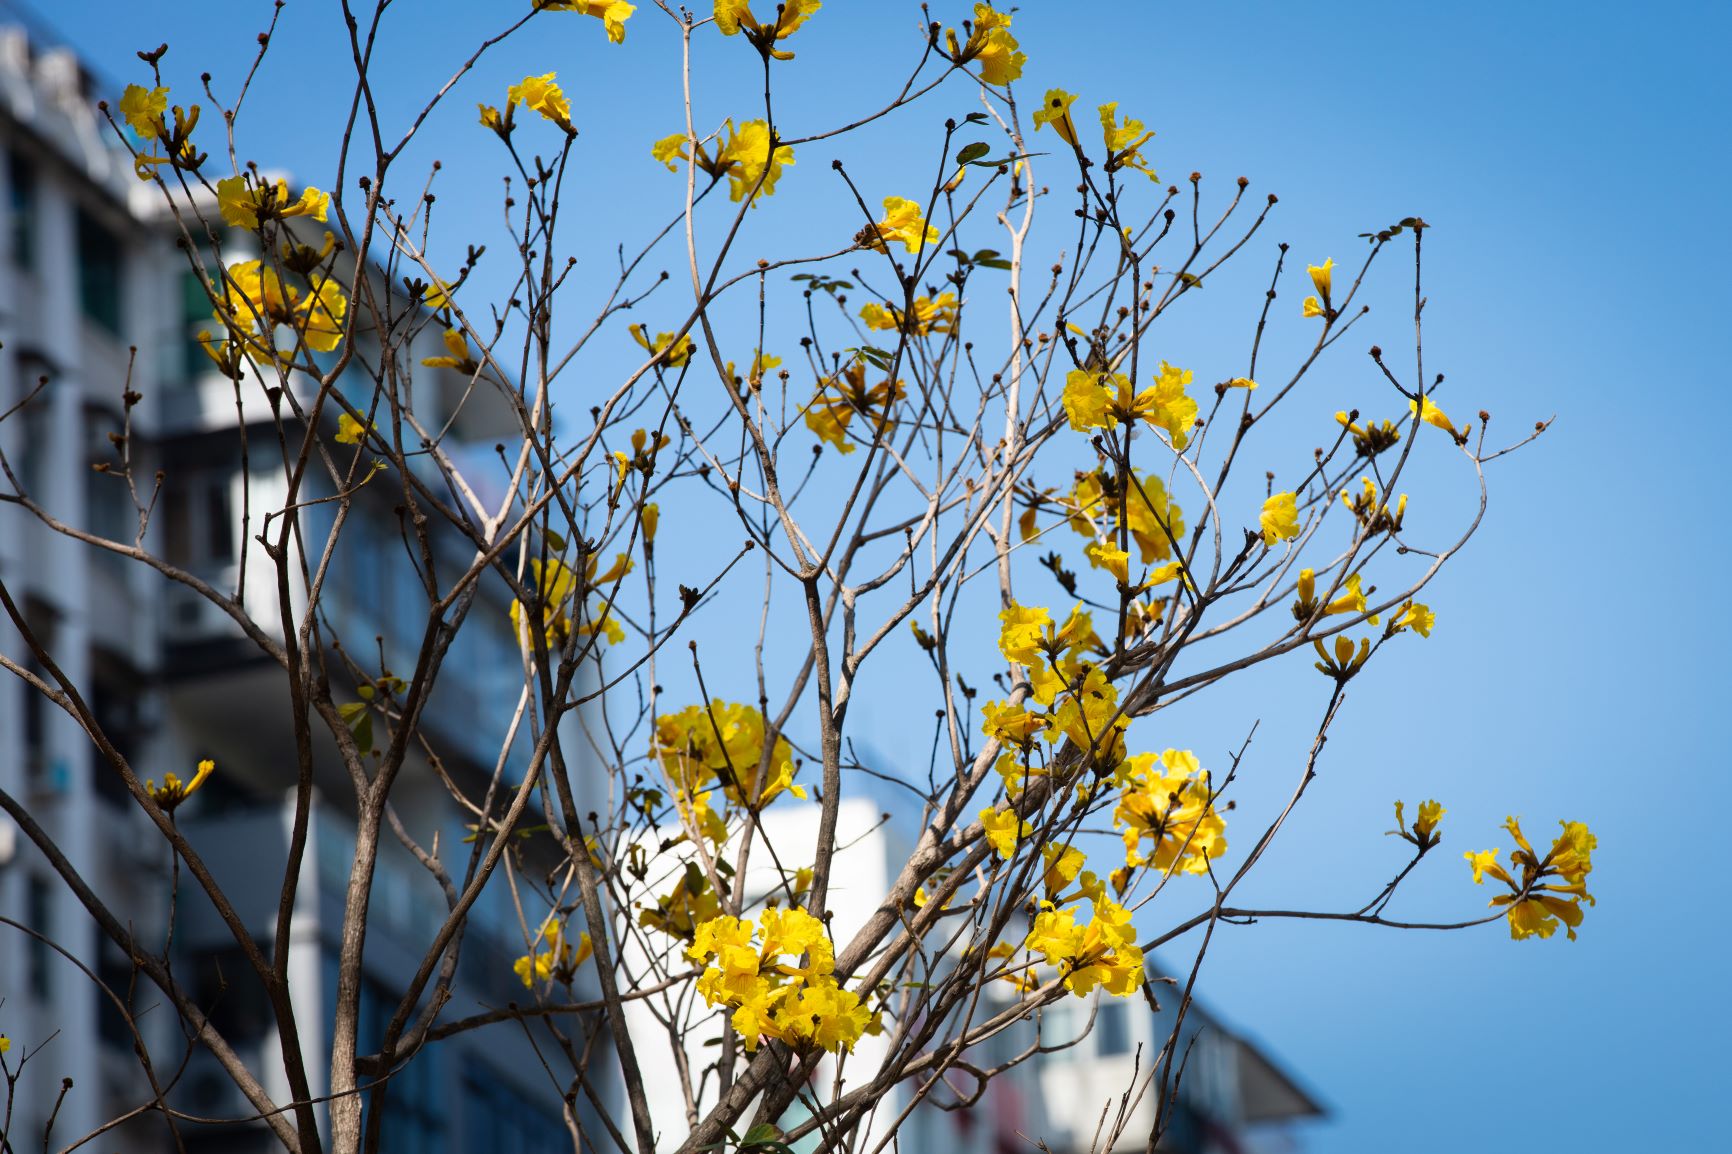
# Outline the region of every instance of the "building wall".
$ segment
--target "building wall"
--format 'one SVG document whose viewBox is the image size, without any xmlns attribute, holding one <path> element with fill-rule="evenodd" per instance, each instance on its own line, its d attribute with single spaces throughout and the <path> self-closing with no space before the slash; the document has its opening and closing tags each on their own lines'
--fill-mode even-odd
<svg viewBox="0 0 1732 1154">
<path fill-rule="evenodd" d="M 189 292 L 185 260 L 96 110 L 76 59 L 0 26 L 0 414 L 21 405 L 45 374 L 50 385 L 0 425 L 0 449 L 17 479 L 50 515 L 78 529 L 131 541 L 138 523 L 122 483 L 89 467 L 114 457 L 126 386 L 143 395 L 131 412 L 131 447 L 142 484 L 162 468 L 165 483 L 145 544 L 227 591 L 245 587 L 245 608 L 269 631 L 282 630 L 274 574 L 256 543 L 241 549 L 261 510 L 280 506 L 288 489 L 268 424 L 256 426 L 247 482 L 254 521 L 243 525 L 236 391 L 188 342 L 208 313 Z M 217 756 L 222 775 L 179 812 L 194 843 L 269 950 L 296 775 L 282 672 L 264 664 L 224 614 L 145 567 L 53 532 L 16 504 L 0 503 L 0 577 L 142 778 L 188 772 L 200 757 Z M 0 788 L 20 800 L 99 895 L 150 946 L 167 939 L 169 852 L 77 723 L 8 674 L 0 685 Z M 53 1133 L 77 1136 L 149 1097 L 122 1022 L 78 969 L 21 931 L 0 927 L 0 1029 L 14 1041 L 11 1061 L 44 1044 L 21 1085 L 11 1141 L 33 1147 L 64 1076 L 74 1079 Z M 542 1150 L 559 1128 L 559 1101 L 520 1034 L 497 1028 L 429 1048 L 392 1080 L 393 1151 L 472 1150 L 491 1126 L 502 1150 Z M 348 787 L 327 745 L 317 752 L 323 794 L 290 928 L 290 987 L 319 1094 L 334 999 L 333 968 L 354 829 L 340 802 Z M 485 591 L 446 670 L 426 727 L 460 772 L 491 773 L 519 675 L 500 584 Z M 343 633 L 367 646 L 378 632 L 401 671 L 411 660 L 424 622 L 382 487 L 339 546 L 327 607 Z M 231 1023 L 278 1102 L 288 1094 L 266 1008 L 227 934 L 183 873 L 173 964 Z M 51 938 L 125 997 L 131 970 L 34 847 L 0 816 L 0 914 Z M 375 885 L 363 1030 L 376 1030 L 443 916 L 445 899 L 423 870 L 392 842 Z M 478 908 L 447 1017 L 498 1005 L 513 996 L 508 913 L 492 894 Z M 457 871 L 467 861 L 462 818 L 425 764 L 412 764 L 394 798 L 405 825 L 427 844 L 435 833 Z M 194 1113 L 250 1114 L 209 1055 L 195 1052 L 174 1100 Z M 140 1025 L 158 1064 L 174 1070 L 183 1050 L 178 1028 L 152 986 L 135 990 Z M 113 1133 L 114 1147 L 146 1154 L 168 1148 L 159 1120 Z M 189 1134 L 189 1149 L 244 1151 L 254 1139 L 230 1129 Z M 478 402 L 458 423 L 455 438 L 498 433 L 499 413 Z M 420 388 L 428 420 L 442 421 L 455 383 L 436 376 Z M 0 653 L 27 664 L 22 637 L 0 614 Z M 456 540 L 440 542 L 453 573 L 470 557 Z M 251 420 L 269 420 L 261 394 L 249 398 Z M 229 260 L 248 256 L 239 237 L 230 237 Z M 443 352 L 433 328 L 425 352 Z"/>
</svg>

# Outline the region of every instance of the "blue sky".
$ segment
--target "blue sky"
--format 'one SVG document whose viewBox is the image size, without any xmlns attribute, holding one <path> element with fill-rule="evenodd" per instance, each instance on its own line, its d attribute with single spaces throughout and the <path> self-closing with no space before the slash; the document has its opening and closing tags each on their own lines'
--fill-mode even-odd
<svg viewBox="0 0 1732 1154">
<path fill-rule="evenodd" d="M 1180 364 L 1242 357 L 1244 324 L 1277 239 L 1292 242 L 1297 262 L 1357 256 L 1361 233 L 1417 212 L 1427 218 L 1427 360 L 1448 375 L 1446 408 L 1491 410 L 1502 437 L 1557 415 L 1546 439 L 1492 469 L 1492 510 L 1480 538 L 1431 591 L 1439 628 L 1391 658 L 1389 676 L 1357 682 L 1314 787 L 1315 821 L 1282 835 L 1246 902 L 1357 906 L 1402 860 L 1383 831 L 1394 797 L 1443 799 L 1445 843 L 1397 907 L 1417 919 L 1471 916 L 1486 896 L 1468 884 L 1460 851 L 1509 844 L 1496 825 L 1517 812 L 1536 836 L 1560 818 L 1587 820 L 1600 836 L 1590 911 L 1578 942 L 1509 942 L 1500 928 L 1444 936 L 1278 922 L 1219 934 L 1202 986 L 1212 1007 L 1263 1041 L 1332 1108 L 1308 1148 L 1351 1151 L 1693 1148 L 1717 1138 L 1729 1011 L 1723 817 L 1732 800 L 1719 722 L 1727 633 L 1721 610 L 1723 453 L 1712 446 L 1728 419 L 1723 351 L 1732 252 L 1722 220 L 1732 171 L 1724 124 L 1732 99 L 1724 55 L 1732 27 L 1724 5 L 1505 4 L 1034 4 L 1018 13 L 1015 28 L 1029 54 L 1024 100 L 1053 84 L 1081 92 L 1079 109 L 1110 99 L 1157 130 L 1151 158 L 1169 180 L 1197 169 L 1222 186 L 1241 173 L 1282 198 L 1268 233 L 1169 345 Z M 648 141 L 677 128 L 676 41 L 646 4 L 617 49 L 586 19 L 550 24 L 469 79 L 412 159 L 441 158 L 439 221 L 497 220 L 497 159 L 469 110 L 525 73 L 558 69 L 573 101 L 585 162 L 577 187 L 598 236 L 641 232 L 671 199 L 673 179 L 647 159 Z M 332 6 L 292 2 L 242 124 L 242 156 L 325 183 L 345 66 Z M 180 93 L 205 68 L 232 93 L 271 5 L 190 0 L 173 8 L 92 0 L 59 29 L 106 74 L 140 80 L 134 50 L 171 40 L 166 66 Z M 859 112 L 895 83 L 855 62 L 902 57 L 920 19 L 916 4 L 830 2 L 797 43 L 785 113 L 800 131 Z M 1220 754 L 1259 718 L 1247 813 L 1286 781 L 1316 709 L 1314 676 L 1291 664 L 1257 671 L 1231 692 L 1180 710 L 1162 740 Z M 388 116 L 448 71 L 492 4 L 406 6 L 392 18 L 378 76 Z M 748 246 L 824 221 L 837 203 L 827 155 L 813 147 L 745 235 Z M 931 145 L 938 123 L 973 106 L 961 88 L 862 140 L 850 168 L 871 178 Z M 925 758 L 925 737 L 903 737 L 906 701 L 889 692 L 863 701 L 852 724 L 888 758 Z M 699 47 L 713 120 L 753 93 L 749 54 L 709 38 Z M 1402 348 L 1401 279 L 1388 267 L 1367 338 Z M 1349 393 L 1368 384 L 1357 355 L 1326 370 Z M 1306 292 L 1289 277 L 1278 310 Z M 933 15 L 954 23 L 964 6 L 946 2 Z"/>
</svg>

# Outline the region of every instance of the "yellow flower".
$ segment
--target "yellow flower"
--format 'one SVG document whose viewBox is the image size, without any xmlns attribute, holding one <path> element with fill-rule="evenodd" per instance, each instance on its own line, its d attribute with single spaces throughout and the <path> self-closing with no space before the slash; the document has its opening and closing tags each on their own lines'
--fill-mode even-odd
<svg viewBox="0 0 1732 1154">
<path fill-rule="evenodd" d="M 905 317 L 900 308 L 888 302 L 881 304 L 870 302 L 861 308 L 860 316 L 868 328 L 878 331 L 896 330 L 915 336 L 923 336 L 932 333 L 944 334 L 953 332 L 957 321 L 958 303 L 955 293 L 945 292 L 935 298 L 917 297 L 909 314 Z"/>
<path fill-rule="evenodd" d="M 1307 271 L 1317 292 L 1324 302 L 1328 302 L 1331 296 L 1333 259 L 1328 257 L 1322 265 L 1307 265 Z"/>
<path fill-rule="evenodd" d="M 507 89 L 508 106 L 522 103 L 568 131 L 572 131 L 569 102 L 556 82 L 557 72 L 550 72 L 539 77 L 527 76 L 519 83 Z"/>
<path fill-rule="evenodd" d="M 562 644 L 571 624 L 563 606 L 573 598 L 577 588 L 577 575 L 559 559 L 531 559 L 530 564 L 533 579 L 532 586 L 540 603 L 540 623 L 549 649 L 555 649 Z M 514 637 L 525 638 L 524 606 L 515 598 L 508 609 Z M 525 641 L 526 646 L 532 647 L 532 643 Z"/>
<path fill-rule="evenodd" d="M 1336 411 L 1335 420 L 1346 429 L 1353 438 L 1357 455 L 1372 458 L 1400 441 L 1400 430 L 1393 421 L 1385 419 L 1379 424 L 1368 421 L 1362 425 L 1356 422 L 1348 411 Z"/>
<path fill-rule="evenodd" d="M 1510 854 L 1511 863 L 1522 871 L 1519 884 L 1497 861 L 1498 850 L 1465 853 L 1478 885 L 1488 876 L 1504 883 L 1512 892 L 1494 896 L 1489 905 L 1504 908 L 1513 940 L 1533 937 L 1550 938 L 1561 921 L 1572 941 L 1583 918 L 1581 903 L 1595 904 L 1585 887 L 1585 878 L 1592 868 L 1591 853 L 1598 841 L 1583 822 L 1560 822 L 1564 832 L 1555 839 L 1549 852 L 1541 859 L 1521 830 L 1519 821 L 1512 815 L 1504 825 L 1520 846 Z"/>
<path fill-rule="evenodd" d="M 1168 560 L 1172 555 L 1172 542 L 1184 536 L 1183 510 L 1169 499 L 1162 480 L 1153 476 L 1134 476 L 1121 501 L 1119 493 L 1120 478 L 1096 470 L 1078 474 L 1071 492 L 1060 503 L 1068 512 L 1068 521 L 1074 531 L 1085 537 L 1102 538 L 1116 544 L 1121 524 L 1137 545 L 1142 564 Z"/>
<path fill-rule="evenodd" d="M 939 235 L 937 229 L 927 224 L 923 217 L 920 205 L 913 201 L 900 197 L 892 196 L 884 198 L 885 217 L 871 227 L 870 236 L 863 246 L 873 251 L 888 252 L 886 245 L 888 241 L 900 241 L 908 253 L 919 253 L 925 244 L 937 242 Z"/>
<path fill-rule="evenodd" d="M 1307 296 L 1302 305 L 1302 314 L 1304 318 L 1323 317 L 1328 318 L 1330 311 L 1313 296 Z"/>
<path fill-rule="evenodd" d="M 1300 531 L 1296 503 L 1296 492 L 1283 492 L 1272 495 L 1264 502 L 1260 516 L 1260 525 L 1262 538 L 1266 547 L 1280 541 L 1297 537 Z"/>
<path fill-rule="evenodd" d="M 974 61 L 979 63 L 981 80 L 989 84 L 1002 86 L 1020 77 L 1027 58 L 1010 32 L 1011 14 L 998 12 L 987 4 L 977 3 L 973 6 L 974 20 L 967 41 L 961 43 L 954 29 L 946 29 L 946 40 L 951 60 L 959 66 Z"/>
<path fill-rule="evenodd" d="M 724 125 L 725 136 L 717 139 L 717 151 L 713 158 L 701 142 L 694 143 L 683 133 L 674 133 L 659 139 L 652 147 L 652 157 L 672 171 L 678 171 L 677 160 L 688 160 L 716 181 L 726 175 L 730 181 L 730 197 L 736 203 L 755 191 L 767 196 L 773 195 L 782 167 L 795 164 L 792 146 L 773 144 L 767 122 L 762 120 L 747 121 L 736 127 L 730 118 Z"/>
<path fill-rule="evenodd" d="M 871 423 L 873 441 L 893 427 L 892 412 L 905 395 L 904 382 L 886 379 L 868 389 L 865 382 L 866 367 L 863 361 L 856 359 L 835 376 L 822 381 L 812 400 L 803 411 L 805 423 L 821 440 L 831 443 L 843 454 L 852 453 L 855 447 L 848 437 L 848 429 L 856 412 L 864 415 Z"/>
<path fill-rule="evenodd" d="M 1129 380 L 1122 374 L 1112 374 L 1084 369 L 1076 369 L 1068 372 L 1061 400 L 1073 431 L 1084 431 L 1097 428 L 1113 429 L 1119 421 L 1113 410 L 1115 397 L 1127 398 L 1130 390 Z"/>
<path fill-rule="evenodd" d="M 762 712 L 749 705 L 728 703 L 716 698 L 708 706 L 692 705 L 676 713 L 658 715 L 651 741 L 651 755 L 657 759 L 678 794 L 691 797 L 718 783 L 729 801 L 744 808 L 762 809 L 784 790 L 792 791 L 795 772 L 791 743 L 779 734 L 770 737 Z M 759 777 L 765 758 L 768 738 L 768 766 Z"/>
<path fill-rule="evenodd" d="M 1032 738 L 1042 730 L 1046 723 L 1046 718 L 1040 714 L 1031 712 L 1025 706 L 994 701 L 982 706 L 983 720 L 982 731 L 986 736 L 1025 749 L 1031 744 Z"/>
<path fill-rule="evenodd" d="M 443 341 L 450 355 L 423 358 L 422 364 L 427 367 L 441 367 L 450 368 L 471 376 L 479 372 L 479 364 L 471 352 L 465 334 L 460 330 L 448 327 L 443 334 Z"/>
<path fill-rule="evenodd" d="M 1404 803 L 1398 800 L 1395 804 L 1396 828 L 1388 833 L 1394 836 L 1399 836 L 1418 847 L 1423 854 L 1441 840 L 1434 832 L 1442 817 L 1448 811 L 1435 800 L 1424 801 L 1419 805 L 1417 818 L 1410 828 L 1405 824 Z M 1476 867 L 1476 874 L 1483 874 L 1485 866 Z M 1475 855 L 1469 854 L 1469 860 Z"/>
<path fill-rule="evenodd" d="M 333 278 L 320 277 L 315 291 L 304 294 L 296 286 L 284 283 L 275 271 L 255 259 L 229 266 L 221 283 L 213 287 L 213 294 L 218 303 L 214 315 L 238 335 L 249 356 L 288 360 L 293 358 L 294 350 L 278 350 L 274 339 L 279 326 L 293 330 L 312 350 L 326 352 L 334 350 L 343 338 L 343 323 L 348 301 Z"/>
<path fill-rule="evenodd" d="M 1340 495 L 1343 502 L 1367 533 L 1399 532 L 1404 521 L 1407 498 L 1405 494 L 1401 495 L 1392 511 L 1386 502 L 1380 502 L 1376 486 L 1369 477 L 1362 477 L 1360 494 L 1356 495 L 1344 488 Z"/>
<path fill-rule="evenodd" d="M 1356 650 L 1352 639 L 1343 634 L 1334 636 L 1333 654 L 1324 649 L 1322 638 L 1312 640 L 1314 648 L 1320 660 L 1314 663 L 1315 667 L 1324 674 L 1343 682 L 1355 675 L 1364 665 L 1370 654 L 1370 641 L 1364 638 L 1360 639 Z"/>
<path fill-rule="evenodd" d="M 1127 117 L 1121 126 L 1118 122 L 1116 113 L 1117 101 L 1099 105 L 1099 113 L 1107 155 L 1106 170 L 1110 172 L 1123 168 L 1131 168 L 1143 172 L 1149 179 L 1158 181 L 1158 176 L 1141 154 L 1140 148 L 1156 134 L 1146 129 L 1142 121 Z"/>
<path fill-rule="evenodd" d="M 172 812 L 199 788 L 215 769 L 214 761 L 206 759 L 197 763 L 195 775 L 189 780 L 184 782 L 173 772 L 165 774 L 163 785 L 158 789 L 153 779 L 147 780 L 145 790 L 162 809 Z"/>
<path fill-rule="evenodd" d="M 1325 606 L 1323 611 L 1325 615 L 1355 614 L 1364 613 L 1367 607 L 1366 598 L 1361 589 L 1362 574 L 1356 573 L 1349 577 L 1342 588 L 1342 592 L 1336 598 Z"/>
<path fill-rule="evenodd" d="M 822 6 L 820 0 L 783 0 L 777 6 L 776 19 L 770 23 L 760 22 L 751 12 L 749 0 L 714 0 L 714 15 L 717 26 L 725 36 L 733 36 L 744 31 L 748 41 L 768 56 L 783 61 L 793 59 L 793 52 L 775 47 L 777 42 L 793 34 L 815 12 Z"/>
<path fill-rule="evenodd" d="M 118 104 L 118 110 L 126 123 L 146 141 L 154 141 L 163 133 L 163 120 L 168 108 L 168 87 L 157 87 L 149 89 L 128 83 Z"/>
<path fill-rule="evenodd" d="M 12 1045 L 10 1040 L 5 1034 L 0 1034 L 0 1054 L 8 1053 Z"/>
<path fill-rule="evenodd" d="M 1427 397 L 1423 401 L 1423 410 L 1420 401 L 1409 401 L 1409 413 L 1419 415 L 1420 420 L 1446 432 L 1459 441 L 1466 439 L 1467 434 L 1465 430 L 1458 430 L 1448 416 Z"/>
<path fill-rule="evenodd" d="M 536 942 L 544 944 L 544 948 L 519 957 L 513 964 L 513 970 L 526 988 L 532 988 L 537 981 L 551 981 L 556 977 L 568 982 L 573 971 L 593 955 L 593 945 L 588 932 L 582 933 L 576 947 L 565 941 L 563 926 L 557 917 L 549 915 L 538 932 Z"/>
<path fill-rule="evenodd" d="M 1435 613 L 1423 603 L 1407 601 L 1393 623 L 1392 630 L 1398 632 L 1406 628 L 1411 628 L 1420 635 L 1428 638 L 1435 623 Z"/>
<path fill-rule="evenodd" d="M 735 130 L 729 121 L 730 137 L 719 151 L 718 166 L 730 178 L 730 199 L 737 203 L 755 190 L 765 196 L 773 195 L 782 167 L 795 164 L 792 146 L 774 145 L 768 124 L 762 120 L 745 121 Z"/>
<path fill-rule="evenodd" d="M 1064 668 L 1062 691 L 1048 720 L 1048 739 L 1055 742 L 1066 738 L 1080 751 L 1087 753 L 1090 765 L 1111 768 L 1124 759 L 1124 733 L 1130 720 L 1119 711 L 1116 688 L 1095 665 L 1089 664 Z M 1049 689 L 1046 695 L 1055 696 Z"/>
<path fill-rule="evenodd" d="M 1171 365 L 1163 360 L 1153 385 L 1133 395 L 1129 378 L 1122 374 L 1079 369 L 1068 372 L 1061 400 L 1073 430 L 1084 431 L 1095 428 L 1112 429 L 1121 421 L 1142 420 L 1152 428 L 1165 429 L 1177 450 L 1185 447 L 1198 410 L 1196 402 L 1184 390 L 1193 379 L 1192 372 Z"/>
<path fill-rule="evenodd" d="M 1051 627 L 1050 611 L 1043 607 L 1024 607 L 1013 603 L 999 614 L 1002 623 L 999 644 L 1000 652 L 1007 661 L 1026 666 L 1036 661 L 1039 657 L 1043 626 Z"/>
<path fill-rule="evenodd" d="M 642 508 L 640 514 L 643 537 L 646 546 L 654 542 L 659 522 L 659 506 L 655 503 L 645 503 Z"/>
<path fill-rule="evenodd" d="M 1017 839 L 1028 836 L 1031 830 L 1027 823 L 1021 820 L 1012 808 L 999 809 L 990 807 L 980 811 L 979 815 L 985 836 L 990 845 L 1007 861 L 1014 856 Z"/>
<path fill-rule="evenodd" d="M 334 436 L 334 441 L 339 444 L 354 445 L 361 445 L 372 428 L 370 424 L 364 424 L 346 412 L 339 414 L 337 431 Z"/>
<path fill-rule="evenodd" d="M 1186 447 L 1190 430 L 1196 421 L 1198 407 L 1196 401 L 1188 396 L 1184 388 L 1193 381 L 1192 371 L 1177 368 L 1162 360 L 1153 386 L 1139 394 L 1137 415 L 1153 427 L 1165 428 L 1175 448 L 1181 450 Z"/>
<path fill-rule="evenodd" d="M 1129 584 L 1129 553 L 1113 544 L 1096 541 L 1085 546 L 1084 552 L 1092 567 L 1107 569 L 1120 583 Z"/>
<path fill-rule="evenodd" d="M 633 324 L 628 327 L 629 334 L 645 351 L 661 358 L 661 364 L 676 368 L 686 365 L 690 360 L 694 346 L 689 334 L 679 337 L 677 342 L 672 333 L 664 332 L 658 333 L 653 341 L 649 338 L 647 328 L 640 324 Z"/>
<path fill-rule="evenodd" d="M 1043 881 L 1047 900 L 1056 901 L 1066 886 L 1076 879 L 1086 861 L 1084 851 L 1073 847 L 1050 844 L 1042 848 L 1042 855 L 1045 866 Z"/>
<path fill-rule="evenodd" d="M 535 7 L 539 10 L 554 11 L 571 11 L 596 17 L 603 21 L 608 39 L 614 44 L 623 43 L 625 36 L 624 22 L 635 12 L 635 6 L 622 0 L 535 0 Z"/>
<path fill-rule="evenodd" d="M 1148 752 L 1128 758 L 1114 775 L 1121 791 L 1112 819 L 1122 829 L 1128 869 L 1150 866 L 1164 873 L 1207 874 L 1210 861 L 1226 852 L 1225 823 L 1214 808 L 1209 775 L 1193 752 L 1169 749 L 1158 756 Z"/>
<path fill-rule="evenodd" d="M 1046 125 L 1051 125 L 1058 136 L 1067 143 L 1074 146 L 1078 143 L 1075 128 L 1068 111 L 1077 98 L 1074 94 L 1055 88 L 1047 91 L 1041 107 L 1035 111 L 1033 115 L 1036 131 Z"/>
<path fill-rule="evenodd" d="M 286 180 L 279 179 L 274 186 L 256 181 L 249 173 L 219 180 L 216 187 L 219 210 L 226 224 L 250 230 L 258 230 L 261 220 L 309 216 L 320 222 L 326 222 L 330 195 L 312 187 L 305 188 L 298 199 L 291 200 Z"/>
</svg>

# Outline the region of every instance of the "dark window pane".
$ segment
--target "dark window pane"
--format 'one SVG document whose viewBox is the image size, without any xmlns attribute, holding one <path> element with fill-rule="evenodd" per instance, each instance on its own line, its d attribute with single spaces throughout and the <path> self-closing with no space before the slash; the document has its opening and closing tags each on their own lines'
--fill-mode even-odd
<svg viewBox="0 0 1732 1154">
<path fill-rule="evenodd" d="M 85 317 L 117 336 L 121 331 L 123 263 L 120 240 L 92 216 L 80 209 L 77 220 L 77 250 L 79 266 L 79 287 L 81 307 Z"/>
<path fill-rule="evenodd" d="M 15 153 L 9 157 L 9 183 L 11 251 L 13 261 L 20 269 L 33 270 L 36 264 L 37 193 L 36 178 L 33 165 L 23 157 Z"/>
</svg>

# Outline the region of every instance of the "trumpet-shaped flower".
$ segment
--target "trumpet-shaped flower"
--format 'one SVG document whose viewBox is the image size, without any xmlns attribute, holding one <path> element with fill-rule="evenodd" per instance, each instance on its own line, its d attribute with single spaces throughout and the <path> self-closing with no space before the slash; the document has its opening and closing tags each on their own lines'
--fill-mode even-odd
<svg viewBox="0 0 1732 1154">
<path fill-rule="evenodd" d="M 974 20 L 966 42 L 961 41 L 954 29 L 946 29 L 946 44 L 951 59 L 958 67 L 971 62 L 979 63 L 981 80 L 988 84 L 1002 86 L 1019 78 L 1027 59 L 1009 29 L 1013 16 L 1008 13 L 1002 13 L 983 3 L 973 5 Z"/>
<path fill-rule="evenodd" d="M 164 127 L 163 119 L 168 109 L 168 87 L 145 88 L 134 84 L 127 84 L 116 107 L 123 119 L 144 141 L 154 141 L 163 133 Z"/>
<path fill-rule="evenodd" d="M 1047 91 L 1040 108 L 1034 112 L 1033 117 L 1036 131 L 1049 124 L 1060 138 L 1074 147 L 1078 143 L 1075 127 L 1070 115 L 1070 108 L 1077 98 L 1074 94 L 1055 88 Z"/>
<path fill-rule="evenodd" d="M 535 8 L 545 11 L 570 11 L 602 19 L 608 40 L 616 44 L 623 43 L 626 33 L 625 22 L 635 12 L 635 6 L 625 0 L 535 0 Z"/>
<path fill-rule="evenodd" d="M 312 187 L 305 188 L 297 199 L 291 197 L 286 180 L 280 179 L 273 185 L 257 180 L 249 173 L 218 180 L 216 187 L 219 210 L 226 224 L 250 230 L 258 230 L 261 220 L 309 216 L 320 222 L 327 221 L 330 195 Z"/>
<path fill-rule="evenodd" d="M 932 333 L 945 334 L 954 332 L 958 313 L 958 302 L 954 293 L 944 292 L 933 298 L 924 296 L 916 297 L 911 310 L 905 316 L 901 308 L 889 302 L 868 302 L 860 311 L 861 318 L 868 328 L 877 331 L 899 331 L 912 336 L 924 336 Z"/>
<path fill-rule="evenodd" d="M 556 82 L 556 72 L 550 72 L 539 77 L 527 76 L 518 84 L 510 86 L 507 92 L 508 106 L 521 103 L 568 131 L 572 131 L 569 101 Z"/>
<path fill-rule="evenodd" d="M 822 440 L 831 443 L 843 454 L 852 453 L 855 447 L 848 435 L 850 424 L 858 412 L 870 426 L 871 438 L 874 442 L 894 425 L 892 414 L 896 405 L 906 395 L 902 380 L 891 381 L 887 378 L 871 388 L 866 387 L 866 367 L 863 361 L 856 359 L 835 376 L 824 381 L 804 411 L 805 424 Z"/>
<path fill-rule="evenodd" d="M 1598 841 L 1583 822 L 1559 822 L 1563 830 L 1542 859 L 1523 833 L 1518 820 L 1512 815 L 1504 825 L 1520 847 L 1510 853 L 1511 866 L 1520 869 L 1520 882 L 1497 862 L 1499 850 L 1468 852 L 1464 856 L 1472 868 L 1475 884 L 1482 884 L 1487 876 L 1504 883 L 1511 892 L 1494 896 L 1489 905 L 1504 909 L 1512 939 L 1519 940 L 1530 937 L 1550 938 L 1561 922 L 1572 941 L 1583 918 L 1582 901 L 1593 906 L 1594 900 L 1585 887 L 1586 877 L 1592 869 L 1591 854 Z"/>
<path fill-rule="evenodd" d="M 926 244 L 934 243 L 940 238 L 937 229 L 926 222 L 919 204 L 906 198 L 891 196 L 883 199 L 885 217 L 862 232 L 864 248 L 888 253 L 887 242 L 900 241 L 909 254 L 919 253 Z"/>
<path fill-rule="evenodd" d="M 1297 537 L 1300 531 L 1295 492 L 1283 492 L 1272 495 L 1264 502 L 1259 519 L 1261 534 L 1265 546 L 1273 546 L 1276 542 Z"/>
<path fill-rule="evenodd" d="M 772 21 L 760 21 L 751 11 L 749 0 L 714 0 L 714 15 L 717 28 L 726 36 L 733 36 L 744 32 L 749 42 L 771 58 L 785 61 L 793 59 L 795 53 L 777 47 L 777 42 L 793 34 L 814 13 L 821 8 L 821 0 L 783 0 L 775 5 L 777 17 Z"/>
<path fill-rule="evenodd" d="M 1120 124 L 1116 113 L 1117 101 L 1099 105 L 1099 113 L 1107 156 L 1105 167 L 1108 172 L 1126 168 L 1140 171 L 1153 181 L 1158 181 L 1158 176 L 1141 153 L 1141 147 L 1156 135 L 1151 131 L 1146 129 L 1142 121 L 1127 117 Z"/>
</svg>

